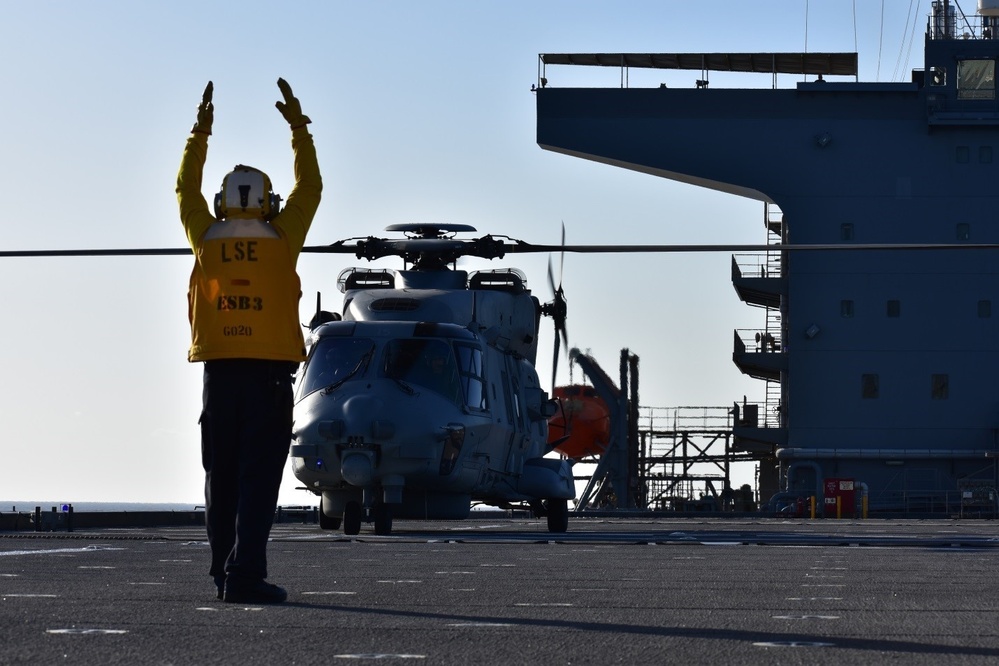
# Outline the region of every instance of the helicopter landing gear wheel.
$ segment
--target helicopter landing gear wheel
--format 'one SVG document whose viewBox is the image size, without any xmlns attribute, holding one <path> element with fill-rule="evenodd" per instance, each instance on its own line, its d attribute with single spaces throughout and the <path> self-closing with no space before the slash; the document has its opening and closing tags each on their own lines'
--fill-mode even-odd
<svg viewBox="0 0 999 666">
<path fill-rule="evenodd" d="M 387 535 L 391 534 L 392 528 L 392 514 L 390 506 L 380 502 L 373 507 L 374 530 L 376 535 Z"/>
<path fill-rule="evenodd" d="M 318 514 L 319 525 L 321 529 L 326 530 L 331 530 L 331 531 L 339 529 L 341 524 L 341 518 L 328 516 L 324 513 L 323 501 L 321 497 Z"/>
<path fill-rule="evenodd" d="M 362 508 L 359 502 L 354 501 L 346 502 L 343 515 L 343 530 L 345 535 L 355 535 L 359 534 L 362 520 Z"/>
<path fill-rule="evenodd" d="M 563 499 L 549 499 L 547 502 L 547 520 L 549 532 L 556 533 L 563 533 L 567 531 L 568 525 L 568 509 L 567 500 Z"/>
</svg>

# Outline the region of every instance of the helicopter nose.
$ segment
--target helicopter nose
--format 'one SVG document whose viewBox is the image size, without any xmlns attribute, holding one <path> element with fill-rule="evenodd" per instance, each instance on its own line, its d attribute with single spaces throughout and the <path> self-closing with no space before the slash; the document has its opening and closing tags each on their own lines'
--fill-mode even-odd
<svg viewBox="0 0 999 666">
<path fill-rule="evenodd" d="M 382 406 L 381 401 L 367 394 L 350 396 L 343 404 L 343 411 L 347 421 L 351 425 L 371 423 L 379 414 Z"/>
<path fill-rule="evenodd" d="M 370 437 L 378 441 L 384 441 L 393 437 L 396 429 L 393 421 L 383 418 L 386 409 L 383 400 L 363 394 L 350 397 L 343 404 L 343 412 L 346 419 L 348 436 L 360 436 L 366 439 Z"/>
<path fill-rule="evenodd" d="M 367 487 L 372 483 L 373 477 L 373 467 L 371 457 L 361 452 L 346 454 L 341 463 L 341 476 L 348 483 L 357 487 Z"/>
</svg>

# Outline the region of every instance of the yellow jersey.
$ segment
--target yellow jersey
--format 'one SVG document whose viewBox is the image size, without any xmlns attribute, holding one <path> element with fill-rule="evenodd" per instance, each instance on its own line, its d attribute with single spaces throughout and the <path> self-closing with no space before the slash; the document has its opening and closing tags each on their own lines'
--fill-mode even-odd
<svg viewBox="0 0 999 666">
<path fill-rule="evenodd" d="M 296 182 L 283 210 L 270 222 L 250 219 L 215 220 L 201 192 L 202 171 L 207 154 L 207 134 L 195 133 L 188 139 L 177 181 L 177 192 L 181 216 L 195 259 L 189 285 L 188 300 L 192 339 L 188 361 L 245 358 L 299 362 L 305 359 L 304 341 L 298 310 L 301 294 L 300 281 L 296 271 L 297 260 L 321 197 L 322 184 L 311 134 L 303 127 L 293 131 Z"/>
</svg>

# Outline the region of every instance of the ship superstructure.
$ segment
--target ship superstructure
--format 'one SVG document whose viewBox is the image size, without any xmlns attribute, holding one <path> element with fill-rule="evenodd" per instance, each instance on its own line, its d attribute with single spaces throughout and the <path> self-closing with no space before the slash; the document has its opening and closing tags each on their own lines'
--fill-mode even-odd
<svg viewBox="0 0 999 666">
<path fill-rule="evenodd" d="M 733 283 L 742 300 L 765 311 L 766 327 L 752 336 L 737 332 L 732 357 L 740 370 L 767 383 L 763 405 L 740 404 L 735 435 L 736 445 L 759 456 L 761 499 L 785 500 L 808 494 L 824 504 L 849 483 L 848 513 L 863 500 L 871 511 L 922 510 L 955 511 L 967 497 L 994 494 L 999 472 L 999 251 L 974 246 L 999 243 L 999 114 L 995 78 L 999 47 L 999 2 L 981 1 L 977 17 L 955 16 L 955 3 L 934 1 L 925 36 L 925 63 L 906 83 L 858 82 L 856 53 L 542 54 L 537 91 L 537 142 L 545 149 L 760 200 L 767 205 L 765 225 L 770 241 L 793 245 L 836 244 L 837 250 L 771 252 L 770 257 L 733 257 Z M 559 88 L 555 64 L 700 70 L 691 88 Z M 767 89 L 724 89 L 710 86 L 708 72 L 719 70 L 771 73 L 776 85 Z M 956 244 L 958 249 L 850 250 L 864 244 Z M 778 75 L 812 76 L 790 88 L 777 88 Z"/>
</svg>

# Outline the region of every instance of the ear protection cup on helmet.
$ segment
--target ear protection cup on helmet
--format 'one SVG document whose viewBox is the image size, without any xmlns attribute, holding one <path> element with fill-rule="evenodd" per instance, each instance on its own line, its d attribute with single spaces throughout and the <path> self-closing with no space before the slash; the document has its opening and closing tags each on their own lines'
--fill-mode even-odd
<svg viewBox="0 0 999 666">
<path fill-rule="evenodd" d="M 225 219 L 225 216 L 222 205 L 223 197 L 223 192 L 221 191 L 216 193 L 214 197 L 214 213 L 216 218 L 220 220 Z"/>
</svg>

